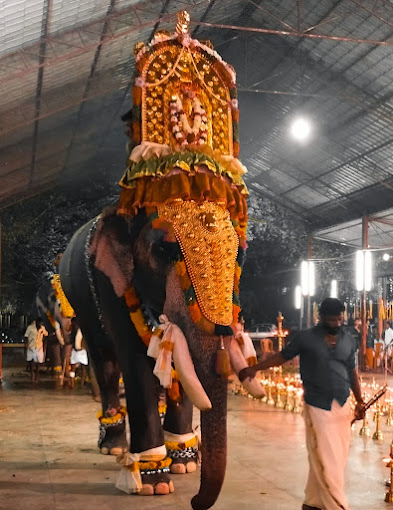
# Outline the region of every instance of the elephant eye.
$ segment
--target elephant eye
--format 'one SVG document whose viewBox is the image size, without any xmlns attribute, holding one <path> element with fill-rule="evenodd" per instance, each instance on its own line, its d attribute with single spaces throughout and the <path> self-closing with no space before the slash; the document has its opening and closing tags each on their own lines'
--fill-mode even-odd
<svg viewBox="0 0 393 510">
<path fill-rule="evenodd" d="M 152 250 L 153 255 L 157 260 L 159 262 L 163 262 L 167 264 L 170 264 L 180 259 L 181 252 L 178 243 L 174 242 L 168 242 L 163 240 L 165 239 L 160 239 L 153 243 Z"/>
</svg>

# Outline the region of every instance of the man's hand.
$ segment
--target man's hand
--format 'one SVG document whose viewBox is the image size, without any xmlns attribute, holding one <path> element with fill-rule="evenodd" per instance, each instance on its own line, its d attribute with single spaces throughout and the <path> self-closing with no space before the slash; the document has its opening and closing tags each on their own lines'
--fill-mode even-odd
<svg viewBox="0 0 393 510">
<path fill-rule="evenodd" d="M 241 370 L 240 371 L 238 375 L 240 382 L 242 382 L 246 379 L 248 378 L 253 379 L 255 376 L 258 370 L 259 369 L 255 367 L 257 366 L 255 365 L 251 367 L 247 367 Z"/>
<path fill-rule="evenodd" d="M 364 418 L 366 412 L 365 407 L 365 403 L 362 401 L 358 402 L 357 402 L 354 413 L 354 416 L 356 420 L 360 420 Z"/>
</svg>

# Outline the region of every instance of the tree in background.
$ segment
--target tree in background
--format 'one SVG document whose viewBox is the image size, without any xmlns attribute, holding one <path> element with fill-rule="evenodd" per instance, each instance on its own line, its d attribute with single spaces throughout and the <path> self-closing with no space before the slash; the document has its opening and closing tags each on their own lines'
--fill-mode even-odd
<svg viewBox="0 0 393 510">
<path fill-rule="evenodd" d="M 98 172 L 99 176 L 89 178 L 82 183 L 68 184 L 43 193 L 37 196 L 9 207 L 2 214 L 3 229 L 2 284 L 2 313 L 28 314 L 36 291 L 46 277 L 48 271 L 52 271 L 52 263 L 58 253 L 64 250 L 75 231 L 87 221 L 102 211 L 103 208 L 114 202 L 118 193 L 116 183 L 108 184 L 108 177 L 102 172 Z"/>
</svg>

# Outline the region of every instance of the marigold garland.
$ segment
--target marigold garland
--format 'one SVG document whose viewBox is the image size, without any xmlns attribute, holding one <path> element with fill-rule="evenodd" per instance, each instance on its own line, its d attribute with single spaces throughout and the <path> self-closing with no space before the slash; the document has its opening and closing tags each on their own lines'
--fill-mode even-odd
<svg viewBox="0 0 393 510">
<path fill-rule="evenodd" d="M 171 464 L 172 463 L 172 459 L 168 457 L 164 459 L 159 461 L 139 461 L 135 462 L 129 466 L 124 466 L 132 471 L 135 471 L 139 469 L 139 470 L 146 471 L 146 470 L 153 471 L 164 468 L 168 468 Z"/>
<path fill-rule="evenodd" d="M 166 414 L 167 409 L 167 405 L 165 404 L 163 404 L 158 406 L 158 410 L 160 415 Z"/>
<path fill-rule="evenodd" d="M 126 416 L 127 412 L 126 408 L 125 407 L 121 407 L 115 415 L 110 417 L 104 417 L 102 410 L 97 413 L 97 417 L 99 420 L 101 424 L 110 425 L 111 425 L 121 420 Z"/>
<path fill-rule="evenodd" d="M 124 295 L 129 312 L 130 318 L 136 329 L 138 334 L 146 346 L 148 347 L 153 333 L 152 328 L 148 326 L 143 315 L 142 311 L 140 307 L 140 301 L 133 286 L 130 286 L 126 291 Z"/>
<path fill-rule="evenodd" d="M 183 450 L 187 448 L 191 448 L 195 446 L 198 442 L 198 439 L 195 435 L 195 437 L 187 441 L 183 442 L 175 442 L 165 441 L 165 445 L 168 451 L 169 450 Z"/>
<path fill-rule="evenodd" d="M 66 297 L 61 285 L 60 276 L 59 274 L 54 274 L 51 284 L 56 298 L 60 303 L 61 311 L 62 316 L 66 318 L 75 316 L 74 310 Z"/>
</svg>

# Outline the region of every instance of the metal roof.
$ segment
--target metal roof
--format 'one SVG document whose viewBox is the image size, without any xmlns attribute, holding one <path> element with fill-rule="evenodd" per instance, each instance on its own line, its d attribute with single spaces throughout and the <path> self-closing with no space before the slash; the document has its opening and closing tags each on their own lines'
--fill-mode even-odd
<svg viewBox="0 0 393 510">
<path fill-rule="evenodd" d="M 368 228 L 368 244 L 367 248 L 374 249 L 393 249 L 393 208 L 385 210 L 368 217 L 367 216 Z M 349 221 L 320 230 L 313 234 L 313 238 L 355 247 L 363 249 L 362 234 L 363 222 L 362 217 L 354 220 Z"/>
<path fill-rule="evenodd" d="M 269 197 L 295 212 L 310 230 L 320 229 L 392 206 L 393 165 L 393 3 L 387 0 L 230 0 L 152 0 L 8 0 L 0 5 L 0 207 L 71 178 L 83 182 L 83 174 L 110 167 L 115 181 L 122 175 L 125 157 L 123 127 L 119 117 L 131 107 L 129 89 L 133 72 L 132 46 L 140 40 L 147 41 L 157 27 L 173 30 L 177 10 L 186 9 L 190 12 L 194 32 L 199 39 L 210 39 L 224 59 L 237 69 L 241 118 L 241 158 L 249 170 L 246 180 L 251 192 Z M 315 126 L 310 143 L 300 145 L 289 138 L 288 129 L 291 121 L 298 114 L 308 116 Z"/>
</svg>

